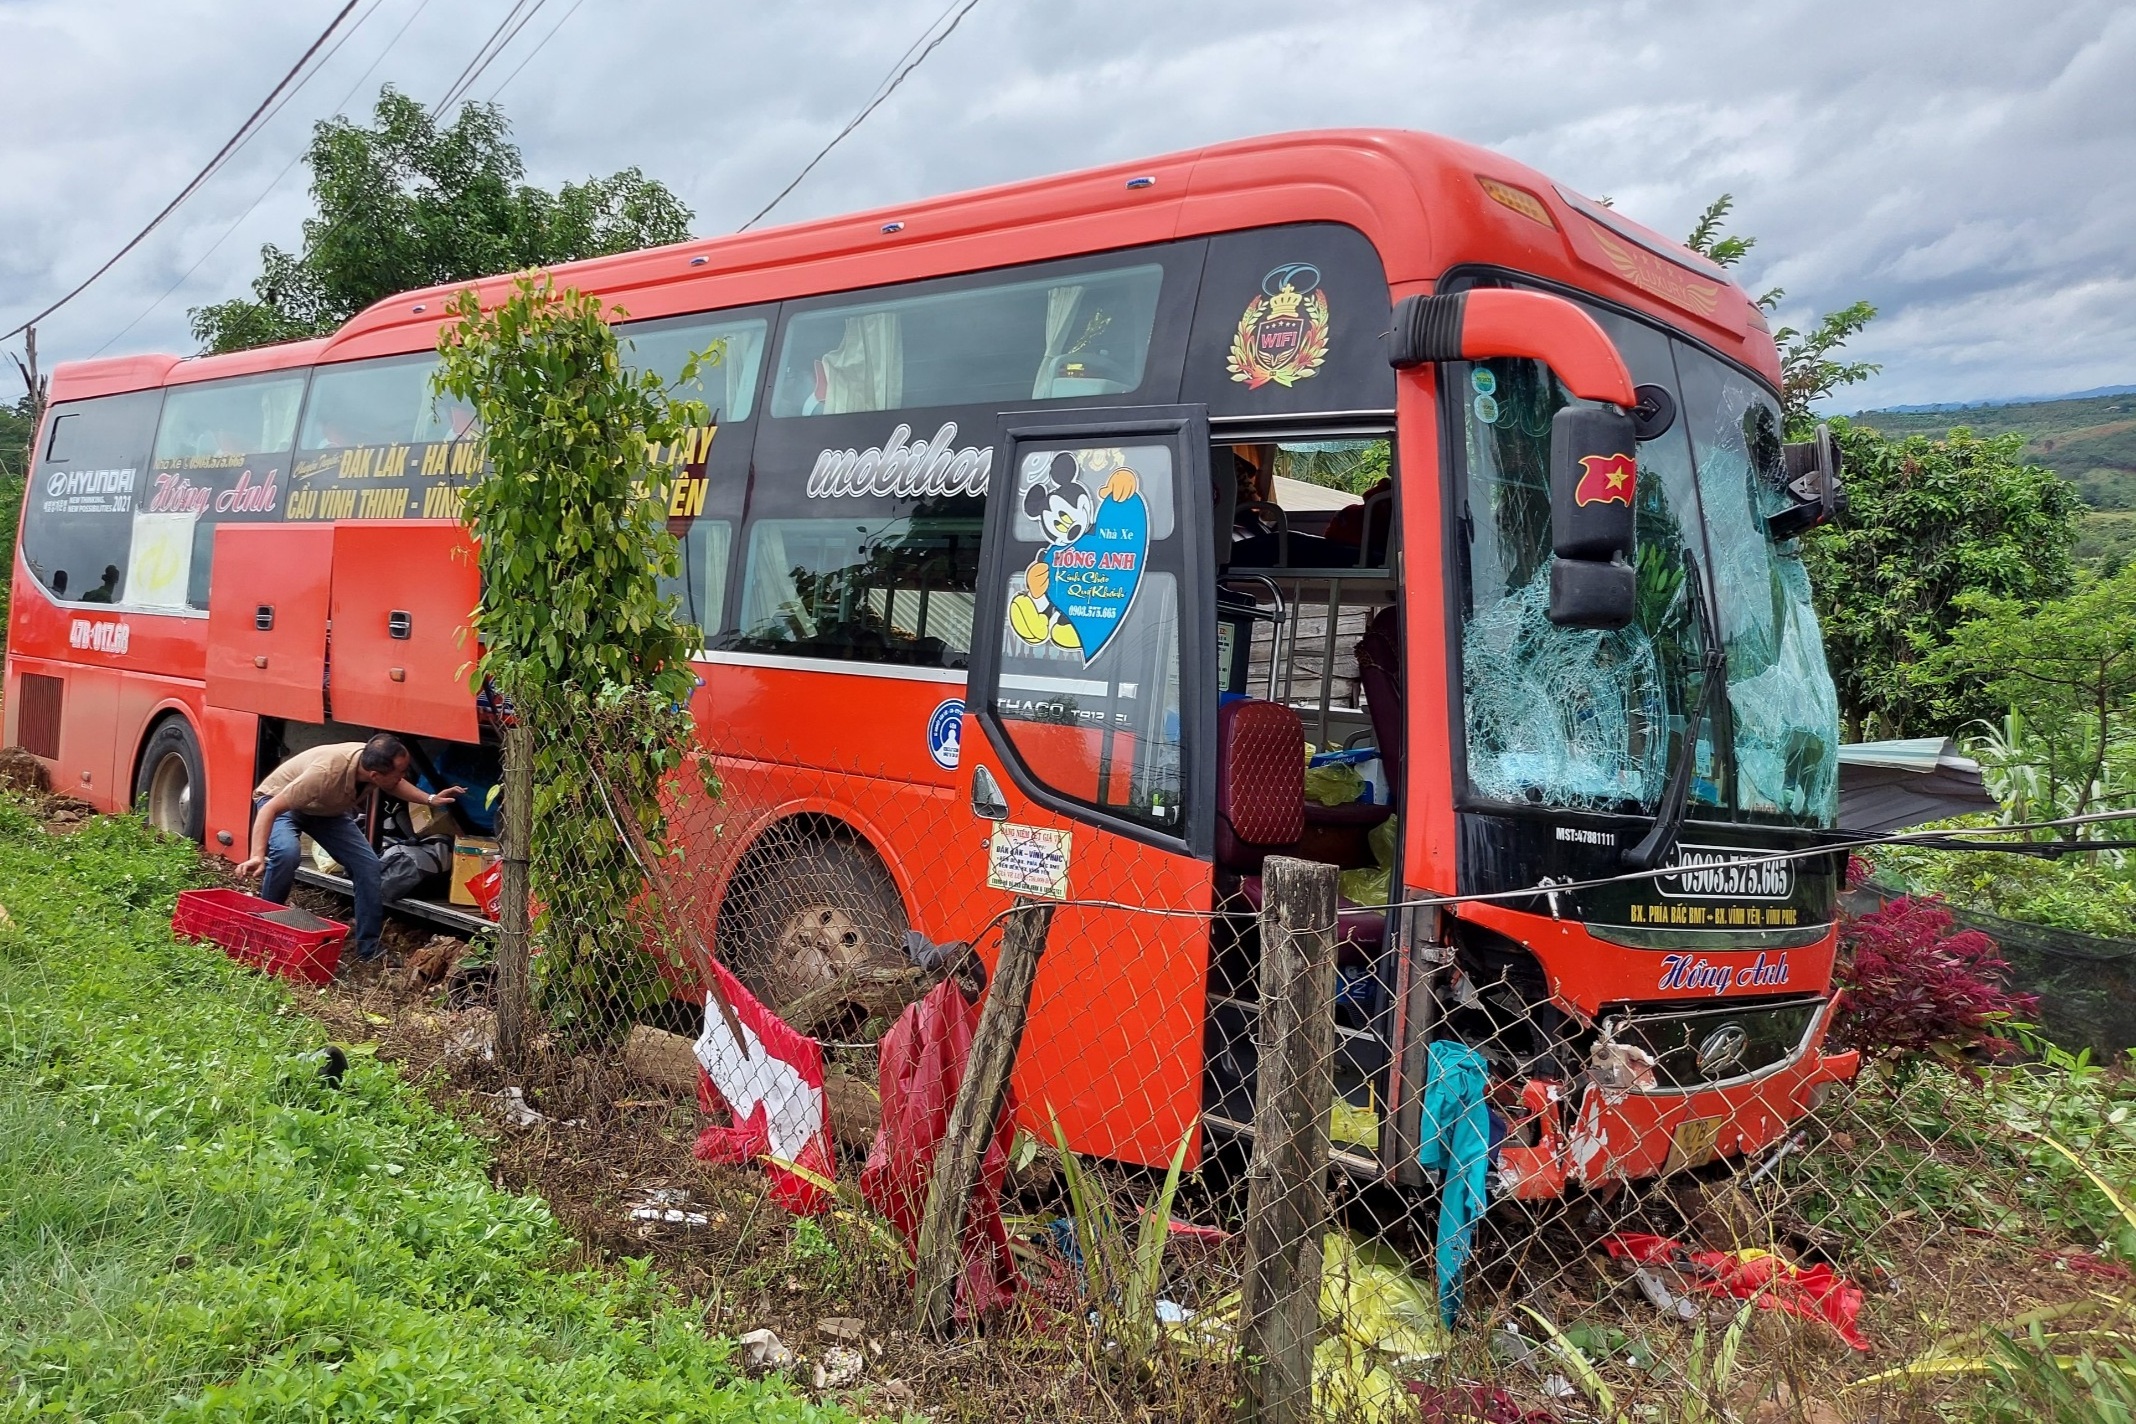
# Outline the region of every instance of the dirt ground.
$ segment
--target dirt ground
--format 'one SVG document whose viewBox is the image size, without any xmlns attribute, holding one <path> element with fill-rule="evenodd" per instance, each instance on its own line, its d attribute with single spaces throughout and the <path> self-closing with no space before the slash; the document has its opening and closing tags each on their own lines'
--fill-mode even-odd
<svg viewBox="0 0 2136 1424">
<path fill-rule="evenodd" d="M 329 987 L 299 991 L 299 1003 L 347 1048 L 393 1064 L 491 1147 L 498 1186 L 542 1195 L 593 1263 L 643 1257 L 703 1308 L 707 1330 L 735 1336 L 769 1328 L 794 1356 L 781 1367 L 802 1385 L 866 1415 L 946 1420 L 1234 1418 L 1236 1382 L 1228 1368 L 1175 1351 L 1146 1379 L 1124 1380 L 1070 1290 L 1030 1289 L 1019 1308 L 948 1345 L 916 1337 L 907 1324 L 911 1293 L 901 1247 L 852 1192 L 828 1218 L 800 1223 L 766 1200 L 757 1172 L 697 1162 L 690 1147 L 708 1121 L 692 1098 L 625 1077 L 613 1056 L 547 1052 L 535 1072 L 513 1085 L 489 1059 L 486 969 L 434 972 L 459 946 L 422 926 L 389 919 L 385 963 L 350 967 Z M 1719 1392 L 1738 1417 L 1761 1424 L 1943 1419 L 1957 1385 L 1847 1386 L 1910 1359 L 1937 1339 L 2126 1282 L 2127 1272 L 2078 1247 L 2062 1251 L 1901 1211 L 1865 1242 L 1810 1228 L 1782 1191 L 1749 1196 L 1723 1181 L 1678 1180 L 1639 1191 L 1536 1208 L 1499 1206 L 1481 1229 L 1466 1315 L 1499 1328 L 1461 1332 L 1423 1387 L 1484 1390 L 1476 1413 L 1405 1411 L 1394 1418 L 1545 1420 L 1596 1417 L 1536 1343 L 1542 1331 L 1520 1307 L 1626 1344 L 1599 1366 L 1623 1410 L 1671 1420 L 1683 1415 L 1684 1362 L 1710 1362 L 1735 1306 L 1711 1301 L 1695 1322 L 1661 1314 L 1630 1283 L 1629 1268 L 1598 1250 L 1610 1230 L 1647 1230 L 1715 1250 L 1760 1240 L 1805 1265 L 1824 1259 L 1851 1273 L 1867 1294 L 1860 1324 L 1875 1348 L 1858 1353 L 1823 1325 L 1753 1311 L 1735 1369 Z M 1392 1209 L 1374 1192 L 1339 1194 L 1347 1222 L 1398 1222 L 1384 1235 L 1429 1283 L 1434 1203 L 1406 1200 Z M 1058 1186 L 1045 1174 L 1008 1205 L 1012 1231 L 1040 1235 L 1046 1218 L 1068 1211 Z M 856 1182 L 864 1145 L 841 1144 L 840 1183 Z M 344 900 L 303 890 L 298 899 L 320 914 L 346 915 Z M 1869 1154 L 1877 1145 L 1825 1139 L 1812 1151 Z M 1212 1204 L 1187 1193 L 1176 1214 L 1191 1219 Z M 1168 1292 L 1190 1300 L 1194 1285 L 1173 1275 Z"/>
</svg>

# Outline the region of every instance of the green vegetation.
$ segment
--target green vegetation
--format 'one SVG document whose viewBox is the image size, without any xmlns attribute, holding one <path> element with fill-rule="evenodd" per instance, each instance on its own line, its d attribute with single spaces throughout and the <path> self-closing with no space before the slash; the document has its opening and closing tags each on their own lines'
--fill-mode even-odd
<svg viewBox="0 0 2136 1424">
<path fill-rule="evenodd" d="M 0 548 L 5 548 L 11 568 L 14 547 L 24 494 L 30 444 L 34 436 L 34 427 L 25 402 L 14 406 L 0 405 Z M 0 577 L 0 642 L 4 642 L 9 610 L 10 579 Z"/>
<path fill-rule="evenodd" d="M 15 803 L 0 803 L 0 1213 L 0 1419 L 287 1420 L 832 1419 L 776 1387 L 738 1380 L 728 1350 L 639 1263 L 616 1273 L 566 1270 L 571 1245 L 540 1201 L 492 1190 L 481 1151 L 388 1067 L 356 1055 L 339 1090 L 324 1084 L 309 1053 L 321 1040 L 278 983 L 231 967 L 213 948 L 175 944 L 167 927 L 174 895 L 199 873 L 193 847 L 155 838 L 131 820 L 94 820 L 70 837 L 46 833 Z"/>
<path fill-rule="evenodd" d="M 1989 693 L 1982 675 L 1937 659 L 1955 630 L 1972 616 L 1967 599 L 1985 597 L 2030 604 L 2067 595 L 2074 585 L 2073 551 L 2081 510 L 2073 491 L 2048 470 L 2022 462 L 2017 435 L 1981 438 L 1960 430 L 1939 441 L 1918 434 L 1895 440 L 1842 419 L 1833 424 L 1842 449 L 1850 508 L 1839 522 L 1813 531 L 1803 542 L 1845 725 L 1854 739 L 1943 734 L 1972 719 L 1996 717 L 2010 704 Z"/>
<path fill-rule="evenodd" d="M 213 353 L 325 334 L 362 309 L 394 293 L 687 239 L 691 213 L 672 192 L 634 167 L 550 192 L 524 183 L 524 163 L 500 108 L 493 104 L 465 104 L 449 126 L 441 127 L 422 105 L 388 87 L 380 91 L 371 128 L 338 118 L 317 123 L 306 159 L 319 214 L 304 224 L 302 252 L 294 255 L 269 243 L 250 299 L 238 298 L 191 310 L 194 335 Z"/>
<path fill-rule="evenodd" d="M 655 852 L 665 848 L 662 781 L 682 767 L 692 740 L 687 703 L 697 680 L 687 659 L 703 639 L 676 620 L 676 602 L 660 585 L 680 572 L 679 543 L 666 527 L 669 495 L 686 441 L 710 417 L 697 401 L 671 399 L 660 375 L 624 368 L 609 311 L 596 296 L 554 288 L 546 276 L 520 278 L 511 296 L 486 313 L 471 289 L 454 300 L 440 343 L 439 390 L 473 406 L 483 430 L 489 470 L 467 493 L 463 516 L 481 548 L 482 597 L 472 626 L 483 647 L 478 671 L 523 706 L 533 753 L 532 895 L 540 907 L 538 981 L 550 1018 L 578 1033 L 619 1032 L 635 1011 L 669 998 L 654 961 L 619 919 L 644 890 L 646 871 L 608 816 L 630 816 Z M 719 346 L 686 360 L 676 383 L 686 389 L 725 353 Z M 717 794 L 709 757 L 695 762 L 707 792 Z M 584 794 L 599 777 L 601 796 Z"/>
<path fill-rule="evenodd" d="M 1914 435 L 1942 436 L 1962 428 L 1984 437 L 2019 436 L 2018 458 L 2051 470 L 2075 487 L 2088 511 L 2077 552 L 2080 559 L 2116 569 L 2136 554 L 2136 393 L 2080 399 L 1971 407 L 1938 411 L 1865 411 L 1854 418 L 1857 425 L 1870 427 L 1894 439 Z"/>
</svg>

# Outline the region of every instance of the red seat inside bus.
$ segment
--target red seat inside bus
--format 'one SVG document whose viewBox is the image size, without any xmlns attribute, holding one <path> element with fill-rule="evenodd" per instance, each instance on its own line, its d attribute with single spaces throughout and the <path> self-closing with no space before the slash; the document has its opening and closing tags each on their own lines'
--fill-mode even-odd
<svg viewBox="0 0 2136 1424">
<path fill-rule="evenodd" d="M 1219 754 L 1215 856 L 1218 867 L 1238 877 L 1237 893 L 1257 912 L 1262 904 L 1261 866 L 1269 854 L 1295 854 L 1306 829 L 1304 726 L 1297 712 L 1282 703 L 1247 698 L 1228 703 L 1219 710 Z M 1348 966 L 1366 965 L 1378 954 L 1386 935 L 1386 911 L 1358 906 L 1338 897 L 1337 934 L 1338 963 Z"/>
</svg>

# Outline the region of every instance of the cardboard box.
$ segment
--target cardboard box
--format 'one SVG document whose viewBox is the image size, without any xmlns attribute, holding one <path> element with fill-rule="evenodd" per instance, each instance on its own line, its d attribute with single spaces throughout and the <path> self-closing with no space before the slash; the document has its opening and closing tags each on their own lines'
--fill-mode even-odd
<svg viewBox="0 0 2136 1424">
<path fill-rule="evenodd" d="M 498 841 L 492 838 L 461 836 L 455 838 L 451 872 L 450 904 L 475 907 L 477 902 L 468 885 L 469 880 L 502 857 Z"/>
</svg>

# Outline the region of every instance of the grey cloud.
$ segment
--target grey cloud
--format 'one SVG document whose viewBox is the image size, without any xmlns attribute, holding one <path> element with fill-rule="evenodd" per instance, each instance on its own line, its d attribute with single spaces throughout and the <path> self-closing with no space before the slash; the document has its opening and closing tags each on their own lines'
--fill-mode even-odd
<svg viewBox="0 0 2136 1424">
<path fill-rule="evenodd" d="M 982 0 L 960 30 L 773 215 L 790 221 L 1280 129 L 1357 124 L 1431 129 L 1502 150 L 1665 231 L 1681 232 L 1714 193 L 1737 193 L 1739 228 L 1762 239 L 1740 274 L 1752 291 L 1782 284 L 1791 321 L 1865 297 L 1885 311 L 1857 346 L 1886 373 L 1844 405 L 2063 390 L 2136 378 L 2136 52 L 2136 12 L 2106 0 L 2078 0 L 2050 9 L 2016 1 L 1550 4 L 1112 0 Z M 504 95 L 534 176 L 549 183 L 635 163 L 681 190 L 706 233 L 731 229 L 762 205 L 854 110 L 943 0 L 747 7 L 590 0 Z M 0 48 L 18 79 L 17 122 L 0 141 L 0 326 L 64 288 L 174 192 L 332 12 L 322 3 L 0 0 Z M 377 14 L 262 137 L 152 241 L 47 328 L 47 347 L 74 356 L 100 347 L 197 261 L 200 270 L 112 349 L 187 348 L 183 309 L 242 290 L 262 240 L 291 244 L 306 207 L 298 168 L 205 261 L 201 260 L 413 9 L 417 0 L 381 0 Z M 431 4 L 351 104 L 360 111 L 382 78 L 427 101 L 443 91 L 508 0 Z M 558 0 L 472 92 L 484 97 L 564 8 Z"/>
</svg>

